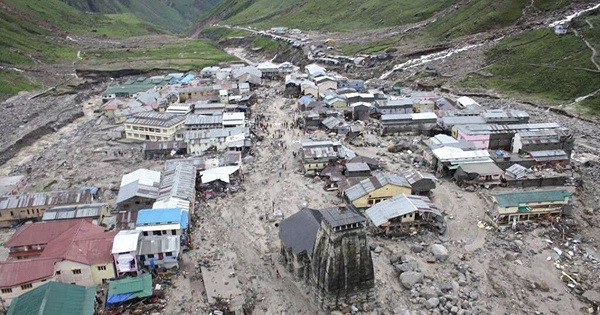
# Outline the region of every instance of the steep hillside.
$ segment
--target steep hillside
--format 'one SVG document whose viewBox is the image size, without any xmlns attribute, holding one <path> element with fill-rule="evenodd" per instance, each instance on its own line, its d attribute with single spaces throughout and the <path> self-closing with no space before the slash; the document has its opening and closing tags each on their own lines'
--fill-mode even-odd
<svg viewBox="0 0 600 315">
<path fill-rule="evenodd" d="M 226 0 L 213 10 L 211 17 L 218 17 L 223 20 L 222 24 L 243 25 L 253 25 L 261 27 L 282 26 L 311 30 L 350 30 L 364 28 L 378 28 L 417 22 L 429 18 L 439 11 L 451 5 L 455 1 L 447 0 L 398 0 L 394 1 L 382 0 L 333 0 L 329 1 L 309 0 L 283 0 L 274 2 L 269 0 Z"/>
<path fill-rule="evenodd" d="M 202 15 L 210 11 L 221 0 L 125 0 L 97 0 L 93 1 L 83 0 L 61 0 L 68 4 L 83 11 L 101 13 L 130 13 L 141 19 L 148 21 L 165 29 L 178 33 L 185 32 Z"/>
</svg>

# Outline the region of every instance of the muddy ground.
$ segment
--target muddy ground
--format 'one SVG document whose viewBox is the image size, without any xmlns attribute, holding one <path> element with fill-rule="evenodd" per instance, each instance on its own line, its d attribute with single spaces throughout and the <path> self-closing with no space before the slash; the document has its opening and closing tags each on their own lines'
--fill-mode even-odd
<svg viewBox="0 0 600 315">
<path fill-rule="evenodd" d="M 576 204 L 573 217 L 558 224 L 531 225 L 515 230 L 493 231 L 480 224 L 484 211 L 490 207 L 488 190 L 467 191 L 444 179 L 440 180 L 432 196 L 434 203 L 448 215 L 448 233 L 441 236 L 429 231 L 396 239 L 369 238 L 370 242 L 380 246 L 381 250 L 373 253 L 376 276 L 376 300 L 370 305 L 357 307 L 366 313 L 403 314 L 410 310 L 441 314 L 439 307 L 427 309 L 424 303 L 434 297 L 449 313 L 453 310 L 482 314 L 563 314 L 586 313 L 590 304 L 580 295 L 587 290 L 598 289 L 598 251 L 600 228 L 597 191 L 600 169 L 598 158 L 599 140 L 595 123 L 561 115 L 512 100 L 477 98 L 486 108 L 507 107 L 526 110 L 532 114 L 532 121 L 556 121 L 572 129 L 576 136 L 575 165 L 583 177 L 583 185 L 577 189 Z M 321 181 L 302 175 L 300 161 L 293 159 L 292 151 L 299 149 L 301 140 L 310 137 L 297 130 L 286 130 L 282 124 L 294 120 L 294 101 L 281 97 L 282 87 L 279 82 L 259 92 L 261 100 L 253 109 L 254 113 L 268 116 L 272 125 L 264 134 L 265 140 L 254 145 L 254 162 L 244 166 L 245 178 L 242 191 L 201 205 L 194 215 L 197 224 L 192 232 L 194 249 L 184 254 L 182 271 L 174 280 L 174 285 L 167 288 L 168 304 L 164 314 L 206 313 L 206 302 L 197 268 L 199 264 L 232 265 L 245 298 L 247 309 L 256 314 L 313 314 L 321 312 L 313 306 L 307 285 L 294 281 L 281 265 L 276 223 L 282 219 L 273 215 L 279 209 L 287 217 L 303 206 L 318 208 L 342 203 L 334 193 L 323 190 Z M 27 174 L 28 182 L 25 191 L 75 189 L 84 186 L 98 186 L 103 192 L 103 200 L 113 204 L 122 174 L 139 168 L 162 169 L 162 161 L 145 161 L 141 155 L 141 144 L 119 139 L 119 129 L 97 112 L 101 102 L 95 97 L 84 97 L 76 103 L 83 116 L 29 144 L 0 167 L 1 174 Z M 379 139 L 374 146 L 351 147 L 360 154 L 381 159 L 389 171 L 397 172 L 411 166 L 425 170 L 418 162 L 419 145 L 414 152 L 388 153 L 387 147 L 399 140 L 418 141 L 420 136 Z M 414 262 L 413 268 L 425 276 L 423 283 L 409 290 L 403 287 L 392 262 Z M 436 243 L 443 244 L 450 252 L 445 262 L 432 262 L 427 247 Z M 277 131 L 283 132 L 283 138 L 272 138 Z M 26 113 L 15 112 L 15 117 L 28 117 Z M 25 127 L 30 123 L 19 118 Z M 560 257 L 554 247 L 562 250 Z M 417 252 L 419 245 L 425 248 Z"/>
</svg>

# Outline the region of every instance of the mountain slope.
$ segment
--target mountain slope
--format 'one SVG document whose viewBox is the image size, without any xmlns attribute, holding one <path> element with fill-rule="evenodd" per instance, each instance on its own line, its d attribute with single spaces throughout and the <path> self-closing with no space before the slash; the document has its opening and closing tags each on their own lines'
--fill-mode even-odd
<svg viewBox="0 0 600 315">
<path fill-rule="evenodd" d="M 398 0 L 394 1 L 384 0 L 332 0 L 328 1 L 312 0 L 281 0 L 276 2 L 269 0 L 226 0 L 216 7 L 208 18 L 219 18 L 223 20 L 223 24 L 242 25 L 253 25 L 261 27 L 284 26 L 309 30 L 348 30 L 364 28 L 378 28 L 417 22 L 429 18 L 439 11 L 451 5 L 454 1 L 448 0 Z"/>
<path fill-rule="evenodd" d="M 179 33 L 187 31 L 201 15 L 205 14 L 221 1 L 219 0 L 127 0 L 96 0 L 92 1 L 84 0 L 61 0 L 71 6 L 87 12 L 106 13 L 129 13 L 170 31 Z"/>
</svg>

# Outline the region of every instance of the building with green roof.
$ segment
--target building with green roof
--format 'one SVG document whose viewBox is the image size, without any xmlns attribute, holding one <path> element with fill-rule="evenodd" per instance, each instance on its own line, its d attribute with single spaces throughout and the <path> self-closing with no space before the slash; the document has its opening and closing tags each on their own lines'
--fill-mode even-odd
<svg viewBox="0 0 600 315">
<path fill-rule="evenodd" d="M 571 198 L 572 194 L 567 190 L 562 189 L 558 190 L 545 190 L 525 191 L 493 194 L 492 197 L 494 201 L 494 209 L 487 214 L 495 223 L 502 224 L 509 224 L 515 221 L 525 221 L 545 217 L 559 216 L 571 203 Z"/>
<path fill-rule="evenodd" d="M 152 276 L 148 273 L 135 277 L 129 277 L 121 279 L 109 281 L 107 304 L 115 304 L 139 298 L 144 298 L 152 296 L 153 292 Z"/>
<path fill-rule="evenodd" d="M 96 287 L 92 286 L 88 287 L 51 281 L 40 286 L 13 299 L 6 315 L 28 315 L 32 314 L 43 315 L 93 315 L 95 310 L 95 303 Z"/>
<path fill-rule="evenodd" d="M 135 94 L 148 91 L 154 88 L 166 85 L 169 81 L 164 76 L 160 76 L 148 78 L 141 76 L 135 79 L 130 79 L 125 82 L 121 84 L 116 84 L 108 86 L 106 90 L 102 94 L 102 98 L 104 102 L 116 98 L 126 98 L 131 97 Z"/>
</svg>

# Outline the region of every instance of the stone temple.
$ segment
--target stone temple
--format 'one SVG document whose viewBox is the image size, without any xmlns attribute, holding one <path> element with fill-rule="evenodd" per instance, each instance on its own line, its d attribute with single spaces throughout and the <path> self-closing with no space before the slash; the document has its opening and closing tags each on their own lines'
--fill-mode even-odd
<svg viewBox="0 0 600 315">
<path fill-rule="evenodd" d="M 280 238 L 282 242 L 282 253 L 288 269 L 297 280 L 303 280 L 311 286 L 316 301 L 321 308 L 327 310 L 338 309 L 344 305 L 361 305 L 372 300 L 374 292 L 374 270 L 365 230 L 366 219 L 355 210 L 345 208 L 335 207 L 319 210 L 304 208 L 295 214 L 282 221 L 280 225 Z"/>
</svg>

